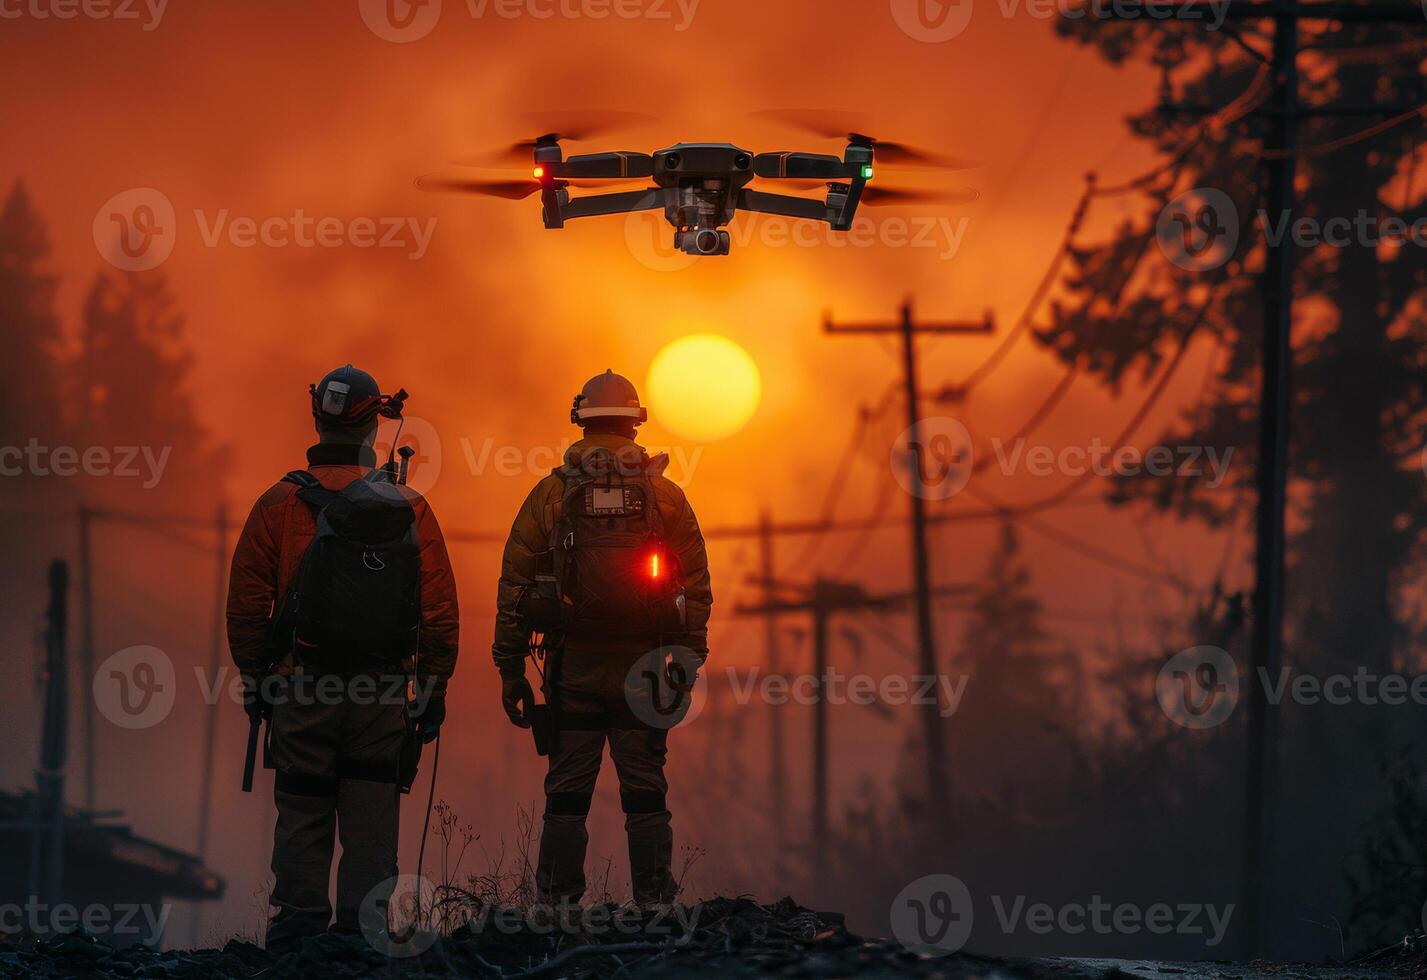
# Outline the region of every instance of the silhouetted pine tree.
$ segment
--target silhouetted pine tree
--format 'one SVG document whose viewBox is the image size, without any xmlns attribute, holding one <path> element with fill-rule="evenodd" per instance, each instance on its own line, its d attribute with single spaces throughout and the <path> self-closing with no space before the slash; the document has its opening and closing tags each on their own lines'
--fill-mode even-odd
<svg viewBox="0 0 1427 980">
<path fill-rule="evenodd" d="M 1427 390 L 1422 383 L 1427 326 L 1421 292 L 1427 281 L 1427 255 L 1419 244 L 1396 248 L 1360 243 L 1297 249 L 1290 495 L 1291 501 L 1287 663 L 1316 674 L 1351 673 L 1360 666 L 1377 674 L 1421 662 L 1404 629 L 1422 618 L 1403 601 L 1420 578 L 1427 500 L 1421 455 L 1427 418 Z M 1251 533 L 1256 457 L 1265 225 L 1277 231 L 1284 215 L 1261 216 L 1265 118 L 1209 122 L 1147 110 L 1130 120 L 1131 133 L 1161 153 L 1168 168 L 1139 217 L 1124 222 L 1107 242 L 1075 250 L 1063 300 L 1037 338 L 1057 356 L 1118 393 L 1128 380 L 1160 370 L 1184 343 L 1213 343 L 1220 353 L 1200 400 L 1167 432 L 1142 434 L 1169 444 L 1234 448 L 1226 486 L 1211 490 L 1203 477 L 1122 479 L 1110 496 L 1218 527 L 1236 522 Z M 1374 762 L 1393 740 L 1421 736 L 1421 720 L 1377 706 L 1304 707 L 1284 705 L 1280 821 L 1273 838 L 1279 854 L 1272 911 L 1280 947 L 1305 957 L 1318 937 L 1336 954 L 1338 938 L 1311 924 L 1343 913 L 1339 860 L 1382 788 L 1372 777 Z M 1426 183 L 1417 172 L 1420 117 L 1366 138 L 1355 138 L 1382 117 L 1353 115 L 1302 119 L 1298 146 L 1327 148 L 1301 156 L 1298 166 L 1299 207 L 1290 219 L 1424 219 Z M 1265 70 L 1224 31 L 1154 18 L 1117 22 L 1089 16 L 1059 21 L 1059 33 L 1094 48 L 1111 64 L 1142 60 L 1172 70 L 1176 101 L 1212 106 L 1257 105 L 1269 92 Z M 1420 105 L 1427 100 L 1420 25 L 1303 27 L 1300 96 L 1309 106 Z M 1192 188 L 1216 188 L 1234 201 L 1240 238 L 1224 266 L 1197 274 L 1178 267 L 1156 246 L 1155 225 L 1165 202 Z M 1267 52 L 1267 36 L 1245 21 L 1242 40 Z"/>
<path fill-rule="evenodd" d="M 103 479 L 91 491 L 105 497 L 116 495 L 133 506 L 200 516 L 211 514 L 222 490 L 219 472 L 188 383 L 193 357 L 185 335 L 183 317 L 178 313 L 164 277 L 159 272 L 127 273 L 105 270 L 96 275 L 83 306 L 78 352 L 72 374 L 78 428 L 87 444 L 109 447 L 142 446 L 156 457 L 169 453 L 161 482 L 145 490 L 138 479 Z M 239 391 L 232 389 L 220 393 L 228 407 L 241 404 Z"/>
<path fill-rule="evenodd" d="M 16 182 L 0 211 L 0 326 L 4 330 L 5 356 L 0 359 L 0 445 L 21 447 L 32 438 L 51 446 L 60 440 L 60 418 L 56 363 L 62 338 L 55 303 L 56 278 L 48 267 L 50 248 L 47 233 L 23 184 Z"/>
</svg>

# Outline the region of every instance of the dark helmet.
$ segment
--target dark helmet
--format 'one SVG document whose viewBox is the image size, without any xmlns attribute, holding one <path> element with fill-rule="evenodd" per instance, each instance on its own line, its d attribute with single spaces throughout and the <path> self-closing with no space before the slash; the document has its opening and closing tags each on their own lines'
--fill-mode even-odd
<svg viewBox="0 0 1427 980">
<path fill-rule="evenodd" d="M 637 390 L 629 380 L 607 368 L 605 373 L 592 377 L 574 399 L 570 417 L 573 424 L 584 426 L 594 419 L 607 418 L 629 419 L 636 426 L 647 421 L 647 410 L 641 406 Z"/>
<path fill-rule="evenodd" d="M 406 395 L 404 389 L 391 396 L 382 395 L 375 379 L 367 373 L 349 364 L 330 372 L 317 384 L 309 386 L 313 416 L 324 424 L 337 427 L 362 427 L 379 414 L 389 418 L 399 418 Z"/>
</svg>

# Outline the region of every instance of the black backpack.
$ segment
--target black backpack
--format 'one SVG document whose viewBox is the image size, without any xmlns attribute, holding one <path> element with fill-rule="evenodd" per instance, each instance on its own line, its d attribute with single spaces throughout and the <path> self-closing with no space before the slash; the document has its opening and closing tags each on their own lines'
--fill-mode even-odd
<svg viewBox="0 0 1427 980">
<path fill-rule="evenodd" d="M 560 627 L 567 636 L 651 638 L 683 630 L 682 570 L 665 540 L 663 523 L 651 477 L 664 469 L 665 458 L 647 459 L 641 452 L 636 460 L 600 448 L 554 471 L 564 484 L 559 514 L 552 528 L 550 546 L 560 611 Z"/>
<path fill-rule="evenodd" d="M 420 617 L 420 557 L 412 502 L 381 469 L 353 481 L 342 492 L 326 489 L 311 473 L 301 470 L 288 473 L 283 479 L 299 486 L 296 496 L 315 510 L 316 533 L 303 558 L 292 589 L 283 599 L 274 620 L 274 652 L 279 658 L 290 653 L 297 663 L 336 673 L 395 668 L 415 653 Z"/>
</svg>

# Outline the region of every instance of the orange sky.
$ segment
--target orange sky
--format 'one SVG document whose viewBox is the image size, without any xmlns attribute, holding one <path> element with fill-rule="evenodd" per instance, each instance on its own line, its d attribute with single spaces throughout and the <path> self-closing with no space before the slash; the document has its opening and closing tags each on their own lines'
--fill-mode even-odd
<svg viewBox="0 0 1427 980">
<path fill-rule="evenodd" d="M 472 16 L 466 0 L 446 0 L 437 26 L 421 41 L 391 44 L 364 25 L 357 0 L 171 4 L 152 31 L 136 20 L 36 18 L 27 0 L 0 7 L 27 12 L 0 22 L 0 78 L 7 91 L 0 182 L 23 177 L 50 229 L 65 318 L 73 324 L 85 284 L 102 262 L 92 235 L 96 213 L 114 195 L 132 188 L 157 188 L 176 209 L 177 244 L 164 265 L 196 353 L 192 389 L 207 425 L 234 448 L 226 488 L 240 511 L 275 477 L 299 463 L 310 432 L 305 385 L 348 359 L 412 393 L 408 411 L 433 427 L 443 460 L 430 494 L 445 525 L 502 529 L 538 473 L 472 474 L 465 455 L 485 445 L 556 446 L 569 436 L 569 398 L 587 376 L 610 366 L 642 383 L 650 360 L 667 341 L 695 330 L 722 333 L 746 347 L 763 372 L 764 404 L 743 433 L 705 449 L 687 489 L 706 526 L 751 522 L 764 505 L 782 519 L 814 517 L 859 403 L 877 400 L 898 368 L 873 340 L 823 338 L 818 327 L 825 307 L 845 318 L 887 318 L 908 291 L 926 316 L 968 318 L 994 308 L 1005 330 L 1019 313 L 1057 247 L 1088 169 L 1115 183 L 1151 163 L 1125 136 L 1123 117 L 1153 99 L 1153 77 L 1140 70 L 1118 70 L 1055 38 L 1047 21 L 982 0 L 961 36 L 929 44 L 904 34 L 888 4 L 701 0 L 684 31 L 677 2 L 659 0 L 674 19 L 531 16 L 553 2 Z M 731 140 L 750 149 L 840 150 L 747 118 L 754 109 L 831 106 L 872 113 L 880 132 L 985 161 L 954 180 L 982 192 L 969 207 L 866 210 L 874 242 L 843 247 L 786 245 L 747 216 L 736 218 L 734 255 L 668 271 L 628 244 L 649 228 L 617 218 L 581 220 L 556 233 L 541 229 L 537 203 L 431 196 L 413 189 L 412 177 L 519 135 L 517 113 L 563 107 L 637 109 L 659 121 L 605 145 L 572 144 L 569 149 L 656 148 L 681 140 Z M 298 211 L 313 218 L 435 221 L 428 249 L 240 247 L 222 235 L 210 246 L 204 235 L 217 221 L 288 219 Z M 958 415 L 981 437 L 1011 434 L 1060 376 L 1060 368 L 1026 342 Z M 1143 586 L 1049 542 L 1025 538 L 1049 605 L 1096 611 L 1139 599 Z M 497 557 L 489 548 L 457 552 L 466 632 L 463 691 L 471 711 L 494 707 L 486 650 Z M 1203 579 L 1222 549 L 1187 549 L 1174 533 L 1082 508 L 1047 514 L 1047 521 L 1143 561 L 1148 540 L 1161 540 L 1165 559 Z M 1052 447 L 1112 438 L 1139 398 L 1113 401 L 1082 381 L 1036 437 Z M 720 617 L 755 558 L 751 546 L 716 545 L 715 656 L 756 660 L 758 632 Z M 995 529 L 962 525 L 941 535 L 934 565 L 940 581 L 964 581 L 982 568 Z M 900 588 L 908 569 L 903 532 L 878 535 L 859 569 L 787 568 L 787 573 L 848 572 Z M 928 345 L 923 380 L 929 390 L 969 372 L 994 341 L 957 338 Z M 1148 445 L 1204 380 L 1205 358 L 1191 358 L 1138 442 Z M 885 455 L 859 464 L 839 513 L 863 516 L 888 475 Z M 989 474 L 987 487 L 1006 500 L 1041 498 L 1065 481 Z M 1093 230 L 1143 205 L 1123 199 L 1096 206 Z M 931 235 L 936 247 L 900 247 L 899 227 Z M 1099 624 L 1064 624 L 1076 639 L 1103 639 Z M 163 808 L 127 799 L 122 803 L 161 822 Z M 653 445 L 675 443 L 654 421 L 645 432 Z M 959 250 L 940 236 L 964 228 Z M 246 895 L 224 906 L 242 919 Z M 843 550 L 836 541 L 818 555 L 826 562 Z M 940 624 L 949 642 L 958 620 Z"/>
</svg>

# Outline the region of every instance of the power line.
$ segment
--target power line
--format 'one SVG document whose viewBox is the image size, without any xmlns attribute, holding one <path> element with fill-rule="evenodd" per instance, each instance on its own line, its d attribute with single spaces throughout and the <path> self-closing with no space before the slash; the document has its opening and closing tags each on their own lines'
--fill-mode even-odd
<svg viewBox="0 0 1427 980">
<path fill-rule="evenodd" d="M 1260 154 L 1264 160 L 1281 160 L 1293 157 L 1314 157 L 1328 154 L 1374 137 L 1390 130 L 1416 117 L 1420 117 L 1427 113 L 1427 105 L 1422 105 L 1387 120 L 1348 136 L 1320 144 L 1295 149 L 1285 148 L 1264 149 Z"/>
<path fill-rule="evenodd" d="M 1219 296 L 1215 290 L 1206 299 L 1182 333 L 1178 346 L 1158 379 L 1126 425 L 1113 441 L 1116 449 L 1123 447 L 1159 401 L 1184 358 L 1194 335 Z M 1032 503 L 1013 506 L 997 513 L 1003 514 L 1024 515 L 1048 509 L 1058 505 L 1091 480 L 1101 475 L 1087 469 L 1064 487 Z M 951 514 L 939 515 L 949 519 Z"/>
</svg>

